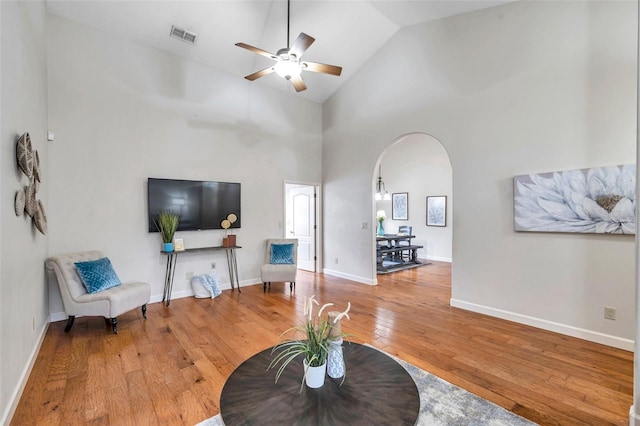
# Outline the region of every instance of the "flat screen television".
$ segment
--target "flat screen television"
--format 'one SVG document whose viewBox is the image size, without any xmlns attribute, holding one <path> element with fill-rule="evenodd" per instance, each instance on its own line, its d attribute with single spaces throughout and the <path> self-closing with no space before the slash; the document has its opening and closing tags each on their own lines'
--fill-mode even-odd
<svg viewBox="0 0 640 426">
<path fill-rule="evenodd" d="M 241 183 L 181 180 L 154 178 L 148 178 L 148 232 L 158 232 L 155 221 L 161 211 L 169 211 L 180 215 L 180 222 L 177 230 L 182 231 L 222 229 L 221 222 L 231 214 L 235 214 L 237 218 L 236 222 L 232 224 L 230 228 L 241 228 Z"/>
</svg>

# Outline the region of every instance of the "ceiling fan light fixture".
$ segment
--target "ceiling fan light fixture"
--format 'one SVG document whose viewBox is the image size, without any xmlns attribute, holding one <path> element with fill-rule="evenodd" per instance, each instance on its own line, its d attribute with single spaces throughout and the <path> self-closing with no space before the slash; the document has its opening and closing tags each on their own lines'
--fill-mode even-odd
<svg viewBox="0 0 640 426">
<path fill-rule="evenodd" d="M 281 77 L 290 80 L 291 78 L 300 76 L 302 69 L 301 64 L 296 60 L 290 58 L 288 59 L 284 59 L 280 58 L 274 67 L 274 71 Z"/>
<path fill-rule="evenodd" d="M 290 40 L 290 0 L 287 0 L 287 47 L 281 49 L 275 54 L 244 43 L 236 43 L 236 46 L 246 49 L 260 55 L 276 61 L 274 65 L 246 76 L 245 79 L 253 81 L 261 77 L 275 72 L 281 77 L 291 82 L 296 92 L 305 91 L 307 87 L 300 74 L 304 70 L 337 76 L 340 76 L 342 68 L 334 65 L 330 65 L 306 61 L 302 63 L 300 59 L 315 40 L 315 38 L 301 32 L 291 45 Z"/>
</svg>

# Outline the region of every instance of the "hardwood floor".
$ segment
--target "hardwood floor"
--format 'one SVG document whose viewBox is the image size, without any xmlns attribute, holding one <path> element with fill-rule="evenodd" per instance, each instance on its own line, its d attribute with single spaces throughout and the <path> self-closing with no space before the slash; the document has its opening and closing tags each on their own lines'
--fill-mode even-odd
<svg viewBox="0 0 640 426">
<path fill-rule="evenodd" d="M 633 354 L 628 352 L 450 307 L 450 264 L 435 262 L 428 266 L 380 276 L 380 286 L 372 287 L 320 274 L 300 273 L 294 294 L 290 295 L 288 285 L 276 283 L 263 295 L 262 284 L 242 288 L 242 293 L 227 291 L 214 300 L 188 298 L 173 300 L 169 309 L 158 303 L 149 306 L 146 321 L 137 309 L 118 318 L 119 334 L 114 336 L 102 318 L 78 318 L 69 335 L 63 332 L 65 321 L 51 324 L 11 424 L 16 425 L 72 425 L 76 424 L 133 425 L 157 424 L 192 425 L 218 413 L 220 393 L 227 377 L 242 361 L 277 342 L 281 332 L 302 320 L 303 298 L 315 294 L 319 302 L 334 302 L 339 309 L 352 302 L 351 321 L 343 321 L 343 332 L 350 334 L 352 341 L 372 344 L 444 379 L 527 418 L 544 425 L 585 425 L 627 424 L 633 386 Z"/>
</svg>

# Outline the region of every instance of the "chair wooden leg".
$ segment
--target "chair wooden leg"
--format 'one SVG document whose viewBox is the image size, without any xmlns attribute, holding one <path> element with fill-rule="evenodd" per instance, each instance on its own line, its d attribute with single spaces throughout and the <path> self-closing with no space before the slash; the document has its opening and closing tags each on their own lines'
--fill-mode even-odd
<svg viewBox="0 0 640 426">
<path fill-rule="evenodd" d="M 290 292 L 293 292 L 293 290 L 295 287 L 295 282 L 290 282 Z"/>
<path fill-rule="evenodd" d="M 263 282 L 263 293 L 266 293 L 267 283 L 268 282 Z"/>
<path fill-rule="evenodd" d="M 64 328 L 65 333 L 68 333 L 72 327 L 74 323 L 75 317 L 70 315 L 68 318 L 67 323 L 65 329 Z"/>
<path fill-rule="evenodd" d="M 111 318 L 111 322 L 112 330 L 114 334 L 118 334 L 117 327 L 117 318 Z"/>
<path fill-rule="evenodd" d="M 141 308 L 143 317 L 146 319 L 147 317 L 146 313 L 147 309 L 147 305 L 145 303 Z"/>
</svg>

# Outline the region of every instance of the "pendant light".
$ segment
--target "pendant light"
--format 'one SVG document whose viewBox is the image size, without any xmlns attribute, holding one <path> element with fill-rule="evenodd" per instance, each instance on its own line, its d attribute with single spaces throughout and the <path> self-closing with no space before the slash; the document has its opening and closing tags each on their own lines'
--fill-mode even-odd
<svg viewBox="0 0 640 426">
<path fill-rule="evenodd" d="M 391 198 L 389 194 L 386 190 L 386 188 L 381 176 L 381 165 L 379 165 L 379 173 L 376 190 L 375 199 L 376 200 L 390 200 Z"/>
</svg>

